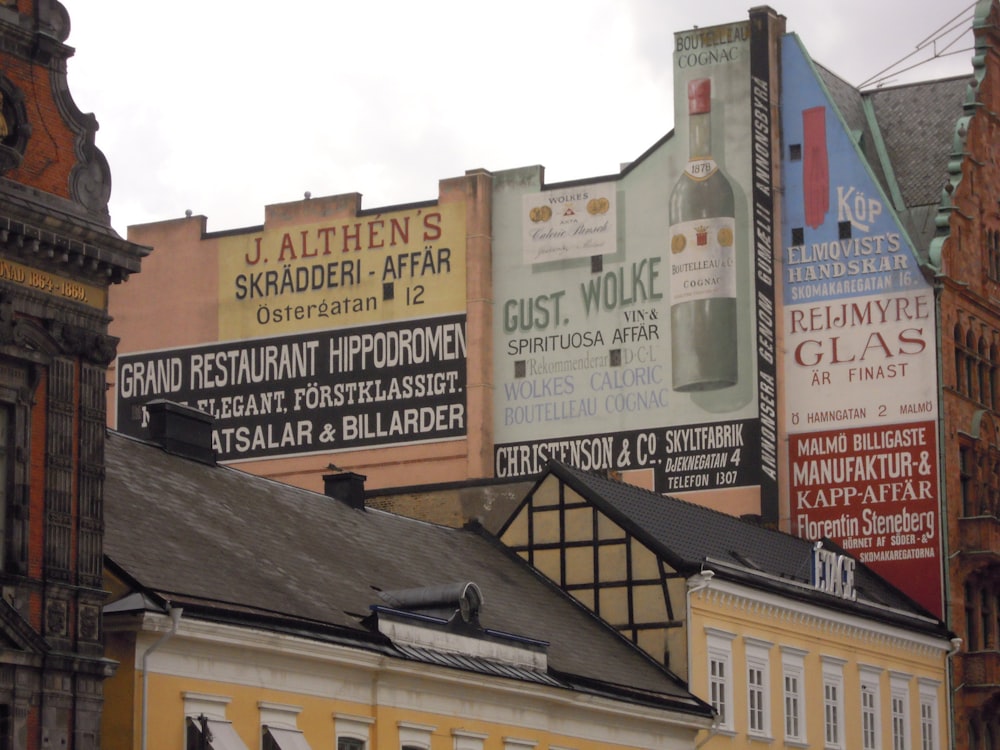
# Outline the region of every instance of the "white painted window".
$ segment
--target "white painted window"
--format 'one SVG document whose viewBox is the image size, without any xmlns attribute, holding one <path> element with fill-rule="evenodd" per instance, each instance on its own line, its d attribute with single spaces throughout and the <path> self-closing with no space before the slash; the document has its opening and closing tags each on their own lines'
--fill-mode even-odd
<svg viewBox="0 0 1000 750">
<path fill-rule="evenodd" d="M 261 746 L 263 750 L 312 750 L 302 733 L 297 726 L 297 716 L 303 709 L 299 706 L 262 701 L 258 701 L 258 707 L 260 718 L 262 741 Z"/>
<path fill-rule="evenodd" d="M 536 741 L 505 736 L 503 738 L 503 750 L 534 750 L 538 744 Z"/>
<path fill-rule="evenodd" d="M 783 690 L 784 733 L 786 741 L 797 742 L 804 742 L 806 733 L 805 727 L 804 696 L 804 659 L 807 652 L 789 647 L 781 647 Z"/>
<path fill-rule="evenodd" d="M 186 735 L 189 745 L 197 746 L 203 736 L 211 737 L 212 746 L 221 750 L 247 750 L 247 746 L 233 728 L 231 723 L 226 717 L 226 708 L 231 701 L 231 697 L 186 691 L 182 693 L 186 725 Z"/>
<path fill-rule="evenodd" d="M 730 732 L 734 730 L 733 699 L 732 643 L 736 635 L 713 628 L 706 628 L 708 657 L 708 681 L 709 702 L 718 714 L 718 729 Z"/>
<path fill-rule="evenodd" d="M 863 750 L 878 750 L 881 746 L 880 694 L 880 679 L 881 669 L 867 666 L 860 666 L 861 714 L 862 746 Z"/>
<path fill-rule="evenodd" d="M 822 657 L 822 679 L 823 701 L 824 731 L 824 747 L 830 750 L 839 750 L 844 747 L 844 719 L 843 670 L 844 660 L 831 657 Z"/>
<path fill-rule="evenodd" d="M 374 718 L 342 714 L 334 714 L 335 728 L 337 743 L 337 750 L 365 750 L 368 744 L 370 727 L 374 722 Z"/>
<path fill-rule="evenodd" d="M 431 737 L 436 727 L 432 725 L 426 725 L 400 721 L 397 725 L 399 733 L 399 747 L 403 750 L 430 750 L 431 744 Z"/>
<path fill-rule="evenodd" d="M 931 680 L 921 679 L 919 683 L 919 695 L 921 742 L 921 750 L 938 750 L 938 688 L 940 683 Z"/>
<path fill-rule="evenodd" d="M 757 735 L 766 735 L 765 710 L 765 673 L 763 667 L 758 664 L 748 664 L 747 673 L 748 697 L 748 732 Z"/>
<path fill-rule="evenodd" d="M 453 740 L 453 750 L 483 750 L 484 742 L 488 735 L 476 732 L 472 732 L 462 729 L 453 729 L 451 733 Z"/>
<path fill-rule="evenodd" d="M 892 672 L 890 677 L 891 725 L 893 750 L 910 750 L 909 725 L 909 675 Z"/>
<path fill-rule="evenodd" d="M 748 734 L 763 738 L 771 737 L 770 701 L 770 651 L 773 644 L 762 640 L 746 638 L 745 643 L 747 680 Z"/>
</svg>

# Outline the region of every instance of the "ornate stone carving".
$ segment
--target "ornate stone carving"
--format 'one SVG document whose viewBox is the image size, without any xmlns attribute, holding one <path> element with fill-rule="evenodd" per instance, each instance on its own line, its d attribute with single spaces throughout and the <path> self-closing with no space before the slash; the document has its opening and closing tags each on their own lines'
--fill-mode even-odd
<svg viewBox="0 0 1000 750">
<path fill-rule="evenodd" d="M 67 636 L 67 603 L 61 600 L 55 599 L 49 599 L 46 609 L 45 628 L 46 635 Z"/>
<path fill-rule="evenodd" d="M 79 615 L 79 638 L 96 642 L 99 638 L 99 629 L 100 613 L 98 608 L 93 606 L 81 605 Z"/>
<path fill-rule="evenodd" d="M 53 339 L 57 342 L 61 352 L 68 355 L 79 355 L 97 364 L 108 365 L 116 356 L 118 338 L 59 321 L 51 320 L 48 324 L 48 330 Z"/>
<path fill-rule="evenodd" d="M 31 131 L 23 94 L 17 87 L 4 76 L 0 74 L 0 175 L 20 165 Z"/>
</svg>

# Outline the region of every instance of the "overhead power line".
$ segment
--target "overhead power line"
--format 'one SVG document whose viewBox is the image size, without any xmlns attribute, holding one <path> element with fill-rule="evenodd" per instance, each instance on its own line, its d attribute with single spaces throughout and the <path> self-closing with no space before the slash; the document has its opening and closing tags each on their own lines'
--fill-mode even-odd
<svg viewBox="0 0 1000 750">
<path fill-rule="evenodd" d="M 894 77 L 925 64 L 953 55 L 970 52 L 975 48 L 971 46 L 958 49 L 951 49 L 963 40 L 964 36 L 971 31 L 976 3 L 972 3 L 917 44 L 914 50 L 860 84 L 858 88 L 873 86 L 882 86 Z M 914 62 L 910 59 L 922 54 L 926 56 Z"/>
</svg>

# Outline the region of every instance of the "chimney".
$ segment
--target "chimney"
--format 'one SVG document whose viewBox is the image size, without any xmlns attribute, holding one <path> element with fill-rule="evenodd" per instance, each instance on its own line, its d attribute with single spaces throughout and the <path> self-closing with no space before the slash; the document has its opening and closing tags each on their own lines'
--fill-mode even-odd
<svg viewBox="0 0 1000 750">
<path fill-rule="evenodd" d="M 334 474 L 327 474 L 323 476 L 324 484 L 324 495 L 339 500 L 347 504 L 352 508 L 365 510 L 365 489 L 364 485 L 367 477 L 350 471 L 345 471 Z"/>
<path fill-rule="evenodd" d="M 166 400 L 154 400 L 146 404 L 146 410 L 149 416 L 148 432 L 151 440 L 157 443 L 168 453 L 210 465 L 216 465 L 216 458 L 212 443 L 214 419 L 211 415 L 197 409 Z"/>
</svg>

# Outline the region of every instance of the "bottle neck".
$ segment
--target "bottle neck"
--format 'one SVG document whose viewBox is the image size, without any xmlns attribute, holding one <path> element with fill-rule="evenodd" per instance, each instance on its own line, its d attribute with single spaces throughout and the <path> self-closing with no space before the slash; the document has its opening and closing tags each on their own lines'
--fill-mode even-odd
<svg viewBox="0 0 1000 750">
<path fill-rule="evenodd" d="M 690 159 L 706 158 L 711 156 L 711 129 L 710 112 L 689 115 Z"/>
</svg>

